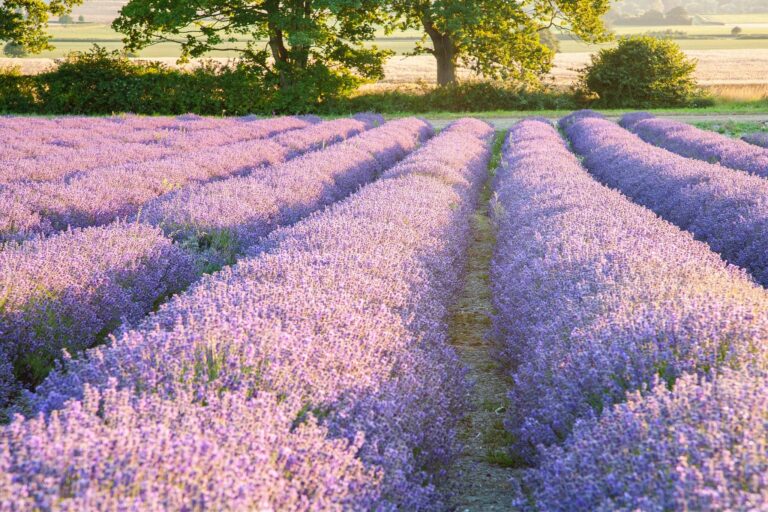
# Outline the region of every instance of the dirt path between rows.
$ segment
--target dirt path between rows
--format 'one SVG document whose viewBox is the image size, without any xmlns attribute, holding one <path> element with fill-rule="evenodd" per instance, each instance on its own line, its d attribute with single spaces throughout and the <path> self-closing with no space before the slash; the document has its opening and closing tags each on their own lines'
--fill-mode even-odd
<svg viewBox="0 0 768 512">
<path fill-rule="evenodd" d="M 746 122 L 763 122 L 768 123 L 768 110 L 764 113 L 758 114 L 751 113 L 747 114 L 741 114 L 737 113 L 731 114 L 667 114 L 659 115 L 656 117 L 669 118 L 688 123 L 697 122 L 725 122 L 729 121 Z M 498 130 L 508 130 L 512 125 L 528 116 L 519 116 L 499 117 L 478 115 L 474 116 L 491 124 Z M 426 118 L 435 128 L 441 129 L 455 119 L 438 118 Z M 611 119 L 618 119 L 618 116 L 607 116 Z M 544 116 L 556 120 L 558 117 Z"/>
<path fill-rule="evenodd" d="M 510 510 L 515 494 L 511 480 L 516 471 L 506 466 L 508 438 L 502 423 L 507 402 L 506 395 L 510 388 L 508 378 L 504 376 L 493 355 L 493 342 L 490 338 L 492 308 L 489 275 L 490 262 L 495 243 L 488 211 L 490 185 L 486 185 L 480 206 L 473 219 L 473 237 L 467 264 L 465 286 L 452 311 L 450 326 L 451 342 L 467 368 L 474 385 L 470 399 L 471 406 L 461 426 L 461 440 L 465 448 L 449 472 L 444 489 L 451 495 L 450 511 L 493 512 Z"/>
</svg>

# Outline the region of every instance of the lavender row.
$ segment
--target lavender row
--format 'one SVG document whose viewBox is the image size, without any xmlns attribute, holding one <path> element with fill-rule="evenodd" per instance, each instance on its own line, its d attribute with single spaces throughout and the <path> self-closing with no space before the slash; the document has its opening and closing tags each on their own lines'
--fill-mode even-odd
<svg viewBox="0 0 768 512">
<path fill-rule="evenodd" d="M 571 125 L 566 131 L 576 151 L 584 156 L 584 164 L 592 174 L 609 186 L 617 188 L 637 202 L 649 208 L 662 217 L 683 229 L 691 232 L 730 262 L 746 269 L 763 285 L 768 284 L 768 258 L 764 249 L 768 243 L 768 182 L 762 178 L 720 166 L 686 158 L 647 143 L 635 135 L 605 119 L 589 118 Z"/>
<path fill-rule="evenodd" d="M 431 126 L 424 121 L 410 118 L 391 122 L 324 150 L 311 153 L 283 164 L 254 171 L 250 176 L 205 184 L 193 185 L 150 202 L 142 210 L 140 220 L 160 227 L 170 236 L 183 243 L 204 250 L 211 265 L 231 263 L 238 254 L 280 225 L 292 224 L 310 213 L 351 193 L 360 186 L 373 180 L 380 173 L 407 155 L 433 134 Z"/>
<path fill-rule="evenodd" d="M 540 510 L 562 511 L 667 510 L 762 510 L 768 502 L 768 461 L 765 453 L 768 434 L 768 373 L 726 370 L 714 379 L 702 379 L 690 374 L 678 380 L 671 392 L 666 384 L 658 383 L 650 393 L 630 395 L 628 402 L 609 411 L 598 421 L 589 421 L 577 426 L 570 441 L 563 447 L 555 447 L 546 451 L 540 469 L 528 475 L 529 484 L 537 490 L 535 494 Z"/>
<path fill-rule="evenodd" d="M 126 321 L 134 321 L 146 314 L 159 299 L 188 285 L 194 274 L 188 259 L 178 247 L 169 248 L 170 242 L 158 236 L 157 230 L 119 225 L 104 229 L 91 229 L 27 243 L 0 253 L 0 289 L 8 288 L 0 321 L 0 343 L 9 348 L 8 359 L 15 362 L 16 373 L 27 386 L 38 383 L 40 374 L 48 371 L 63 347 L 75 353 L 87 348 Z M 252 223 L 250 231 L 263 237 L 282 223 L 293 222 L 324 205 L 351 193 L 355 188 L 373 179 L 382 162 L 393 164 L 433 133 L 425 121 L 407 119 L 393 122 L 368 134 L 351 146 L 312 153 L 302 163 L 263 170 L 264 187 L 250 187 L 244 196 L 233 197 L 235 204 L 242 199 L 248 218 L 234 217 L 231 211 L 212 208 L 212 200 L 198 206 L 208 213 L 217 212 L 216 221 L 220 223 Z M 243 246 L 236 251 L 228 250 L 229 260 L 223 261 L 220 255 L 195 255 L 195 269 L 209 270 L 212 263 L 218 266 L 232 262 Z M 279 217 L 271 210 L 256 210 L 255 206 L 280 198 L 276 204 L 293 215 Z M 225 193 L 243 190 L 237 185 Z M 227 201 L 229 197 L 219 197 L 218 201 Z M 199 199 L 205 201 L 208 190 Z M 270 189 L 268 182 L 277 179 Z M 9 373 L 4 380 L 12 382 Z M 183 271 L 174 269 L 181 264 Z"/>
<path fill-rule="evenodd" d="M 0 131 L 20 135 L 27 134 L 37 137 L 40 142 L 45 143 L 50 133 L 59 133 L 65 129 L 73 132 L 94 131 L 98 133 L 114 133 L 118 140 L 127 135 L 144 132 L 159 131 L 168 131 L 191 132 L 201 130 L 212 130 L 223 129 L 243 121 L 251 121 L 261 119 L 257 116 L 246 116 L 238 118 L 229 117 L 225 118 L 203 117 L 191 114 L 174 117 L 139 116 L 127 114 L 110 117 L 66 116 L 50 118 L 5 116 L 0 117 Z M 113 131 L 116 127 L 120 128 L 120 132 Z"/>
<path fill-rule="evenodd" d="M 26 420 L 18 416 L 0 435 L 0 499 L 8 509 L 75 508 L 341 510 L 439 509 L 441 505 L 430 478 L 454 454 L 456 425 L 467 388 L 459 362 L 447 343 L 447 308 L 456 290 L 469 236 L 469 222 L 489 157 L 490 127 L 467 121 L 454 125 L 362 191 L 290 228 L 277 231 L 252 256 L 208 278 L 162 307 L 140 326 L 53 374 L 29 402 L 45 410 L 65 408 Z M 63 405 L 63 398 L 74 394 L 80 397 Z"/>
<path fill-rule="evenodd" d="M 725 264 L 708 246 L 592 179 L 550 124 L 533 120 L 520 123 L 511 129 L 495 185 L 497 203 L 494 208 L 498 243 L 492 262 L 491 280 L 494 304 L 498 313 L 494 324 L 515 383 L 505 424 L 515 439 L 511 449 L 532 462 L 538 458 L 537 447 L 563 443 L 579 420 L 599 417 L 601 412 L 624 400 L 627 392 L 637 390 L 658 378 L 671 387 L 679 376 L 690 372 L 706 373 L 716 368 L 766 364 L 763 341 L 768 338 L 768 295 L 739 269 Z"/>
<path fill-rule="evenodd" d="M 122 130 L 118 124 L 111 129 L 116 133 L 98 135 L 95 131 L 78 130 L 75 134 L 64 128 L 52 145 L 42 147 L 33 134 L 18 135 L 20 149 L 34 156 L 22 158 L 8 158 L 0 162 L 0 183 L 10 183 L 20 181 L 56 181 L 74 177 L 90 171 L 97 172 L 102 168 L 121 164 L 170 158 L 181 152 L 198 151 L 203 148 L 231 144 L 237 142 L 267 138 L 289 131 L 310 127 L 314 124 L 314 120 L 294 117 L 285 117 L 276 119 L 234 123 L 228 126 L 213 130 L 151 132 L 143 131 L 130 142 L 116 142 L 113 137 Z"/>
<path fill-rule="evenodd" d="M 42 240 L 31 240 L 21 245 L 11 244 L 0 253 L 0 407 L 6 406 L 11 398 L 18 394 L 20 385 L 32 386 L 40 382 L 64 349 L 74 353 L 88 348 L 122 323 L 138 320 L 151 310 L 158 301 L 186 287 L 195 275 L 192 259 L 163 235 L 159 229 L 137 224 L 116 224 L 107 227 L 70 231 Z"/>
<path fill-rule="evenodd" d="M 135 142 L 149 142 L 156 137 L 174 137 L 201 131 L 212 133 L 216 130 L 225 131 L 248 121 L 257 120 L 253 117 L 220 119 L 189 119 L 127 116 L 120 118 L 64 117 L 48 119 L 21 117 L 12 117 L 0 118 L 0 136 L 8 141 L 0 150 L 0 160 L 25 158 L 39 156 L 62 147 L 90 147 L 101 138 L 106 143 Z"/>
<path fill-rule="evenodd" d="M 230 144 L 216 148 L 205 148 L 172 158 L 149 162 L 126 164 L 92 170 L 65 183 L 28 183 L 10 184 L 0 191 L 0 201 L 8 205 L 8 209 L 0 214 L 0 238 L 22 238 L 38 233 L 46 233 L 71 227 L 85 227 L 106 224 L 118 219 L 135 215 L 146 202 L 194 182 L 201 182 L 247 174 L 258 168 L 283 162 L 301 149 L 291 140 L 282 140 L 283 144 L 270 138 Z M 353 136 L 371 127 L 374 120 L 368 115 L 361 120 L 351 118 L 321 123 L 298 132 L 309 132 L 300 136 L 302 147 L 307 151 Z"/>
<path fill-rule="evenodd" d="M 745 135 L 742 138 L 745 142 L 768 149 L 768 132 L 758 132 Z"/>
<path fill-rule="evenodd" d="M 768 176 L 768 149 L 758 147 L 743 141 L 706 130 L 702 130 L 688 124 L 666 119 L 658 119 L 647 113 L 625 115 L 620 122 L 622 126 L 632 131 L 645 141 L 683 156 L 720 164 L 727 167 L 748 172 L 764 177 Z"/>
</svg>

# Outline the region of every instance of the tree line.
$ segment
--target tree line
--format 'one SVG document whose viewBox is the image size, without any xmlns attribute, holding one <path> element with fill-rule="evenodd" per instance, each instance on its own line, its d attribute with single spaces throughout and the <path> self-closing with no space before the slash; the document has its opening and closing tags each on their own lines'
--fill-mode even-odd
<svg viewBox="0 0 768 512">
<path fill-rule="evenodd" d="M 601 19 L 609 7 L 609 0 L 414 0 L 131 0 L 121 11 L 112 28 L 123 34 L 126 51 L 137 51 L 155 44 L 170 42 L 180 45 L 183 59 L 202 56 L 213 50 L 232 50 L 271 79 L 280 88 L 292 87 L 305 80 L 331 80 L 341 84 L 382 78 L 384 60 L 392 53 L 370 45 L 380 28 L 389 33 L 404 29 L 416 29 L 422 33 L 422 40 L 413 48 L 413 53 L 433 54 L 437 63 L 438 83 L 444 85 L 456 82 L 456 68 L 460 64 L 487 78 L 526 80 L 545 74 L 552 65 L 553 51 L 541 34 L 550 29 L 568 32 L 587 42 L 603 42 L 610 37 Z M 6 0 L 0 4 L 0 39 L 20 45 L 31 54 L 51 47 L 45 31 L 49 16 L 64 16 L 83 0 Z"/>
</svg>

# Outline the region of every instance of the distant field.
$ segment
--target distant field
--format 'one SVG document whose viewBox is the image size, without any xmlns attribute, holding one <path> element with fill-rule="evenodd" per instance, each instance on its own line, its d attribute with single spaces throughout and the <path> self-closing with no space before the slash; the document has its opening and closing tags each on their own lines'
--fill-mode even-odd
<svg viewBox="0 0 768 512">
<path fill-rule="evenodd" d="M 768 49 L 768 13 L 744 16 L 710 16 L 709 19 L 725 23 L 725 25 L 698 25 L 658 27 L 614 27 L 617 36 L 657 31 L 671 30 L 685 33 L 696 39 L 678 39 L 677 41 L 684 50 L 707 50 L 726 49 L 731 50 Z M 60 57 L 72 51 L 85 51 L 95 42 L 111 50 L 122 48 L 121 35 L 117 33 L 106 23 L 85 23 L 70 25 L 51 24 L 50 30 L 56 50 L 43 53 L 40 57 Z M 392 50 L 401 55 L 412 51 L 421 34 L 414 29 L 389 35 L 380 30 L 374 43 L 379 47 Z M 160 44 L 146 49 L 137 54 L 143 57 L 178 57 L 178 46 L 171 44 Z M 562 53 L 577 53 L 592 52 L 599 48 L 612 45 L 589 45 L 575 40 L 563 40 L 560 45 Z M 730 30 L 737 25 L 742 29 L 744 35 L 755 36 L 764 35 L 765 39 L 739 39 L 730 37 Z M 233 52 L 211 52 L 210 57 L 224 57 L 233 56 Z"/>
<path fill-rule="evenodd" d="M 726 24 L 659 27 L 615 27 L 617 35 L 622 35 L 669 29 L 684 32 L 695 38 L 676 40 L 691 57 L 698 59 L 697 79 L 719 95 L 730 99 L 745 100 L 763 97 L 768 93 L 768 14 L 712 16 L 706 18 Z M 9 63 L 20 64 L 26 73 L 39 72 L 52 64 L 52 59 L 63 56 L 72 51 L 86 51 L 95 43 L 112 50 L 122 49 L 121 36 L 105 23 L 85 23 L 70 25 L 53 24 L 50 29 L 56 49 L 42 54 L 36 59 L 0 59 L 0 65 Z M 392 87 L 407 84 L 434 83 L 436 71 L 434 59 L 430 56 L 405 56 L 419 39 L 419 32 L 414 29 L 392 35 L 380 31 L 374 44 L 380 47 L 392 50 L 397 54 L 386 64 L 386 78 L 375 87 Z M 555 85 L 568 85 L 574 82 L 579 69 L 585 66 L 594 52 L 612 44 L 590 45 L 572 40 L 561 40 L 561 52 L 557 55 L 550 79 Z M 153 46 L 138 53 L 138 57 L 160 59 L 172 65 L 179 54 L 177 45 L 165 43 Z M 729 36 L 732 26 L 740 25 L 745 35 L 765 34 L 766 39 L 737 39 Z M 219 59 L 235 57 L 234 52 L 210 52 L 209 57 Z M 468 73 L 460 71 L 460 76 L 469 77 Z"/>
</svg>

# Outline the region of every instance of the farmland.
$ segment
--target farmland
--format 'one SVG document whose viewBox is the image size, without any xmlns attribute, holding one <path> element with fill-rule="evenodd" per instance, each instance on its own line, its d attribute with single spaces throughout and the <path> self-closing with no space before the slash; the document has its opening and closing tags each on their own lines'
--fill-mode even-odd
<svg viewBox="0 0 768 512">
<path fill-rule="evenodd" d="M 637 111 L 607 117 L 595 111 L 576 111 L 553 122 L 540 117 L 506 121 L 504 128 L 466 117 L 439 123 L 367 114 L 324 120 L 314 116 L 260 117 L 0 117 L 0 310 L 0 508 L 10 510 L 749 510 L 768 503 L 766 443 L 768 287 L 768 152 L 764 120 L 692 124 Z"/>
<path fill-rule="evenodd" d="M 768 81 L 768 14 L 751 15 L 712 15 L 707 18 L 723 25 L 695 25 L 652 27 L 614 27 L 616 37 L 667 30 L 683 35 L 675 41 L 691 56 L 698 61 L 696 76 L 699 83 L 726 99 L 758 99 L 765 96 Z M 122 36 L 105 23 L 79 23 L 70 25 L 52 24 L 50 30 L 55 49 L 29 58 L 19 59 L 0 59 L 0 64 L 20 66 L 25 73 L 37 73 L 53 65 L 55 59 L 74 51 L 85 52 L 95 43 L 110 50 L 123 49 Z M 408 56 L 421 36 L 416 30 L 408 30 L 386 35 L 381 29 L 371 43 L 396 53 L 386 64 L 384 79 L 364 90 L 378 90 L 421 83 L 434 83 L 436 66 L 432 56 Z M 577 70 L 588 64 L 591 55 L 600 48 L 611 47 L 613 43 L 590 45 L 563 36 L 559 43 L 560 49 L 547 80 L 560 87 L 571 85 L 576 80 Z M 160 61 L 173 66 L 179 54 L 179 47 L 170 43 L 159 43 L 136 53 L 137 57 Z M 237 56 L 235 52 L 211 51 L 205 57 L 224 61 Z M 743 37 L 732 37 L 730 31 L 737 26 L 742 30 Z M 462 78 L 472 77 L 467 69 L 460 72 Z"/>
</svg>

